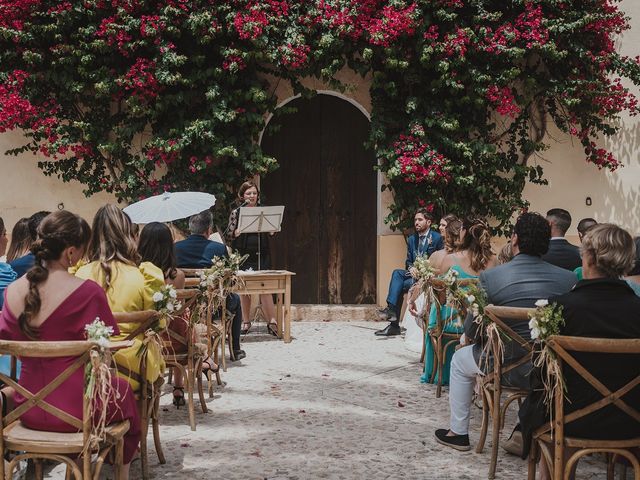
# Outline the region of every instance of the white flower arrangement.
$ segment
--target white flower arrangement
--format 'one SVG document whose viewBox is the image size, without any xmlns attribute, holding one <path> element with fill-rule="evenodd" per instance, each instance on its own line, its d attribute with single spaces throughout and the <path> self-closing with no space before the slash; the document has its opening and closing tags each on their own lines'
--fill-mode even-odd
<svg viewBox="0 0 640 480">
<path fill-rule="evenodd" d="M 536 309 L 530 316 L 529 327 L 531 335 L 531 339 L 541 343 L 549 337 L 560 333 L 560 328 L 564 323 L 564 319 L 562 315 L 562 307 L 554 303 L 550 305 L 547 300 L 542 299 L 535 302 Z"/>
<path fill-rule="evenodd" d="M 114 332 L 113 327 L 107 325 L 97 316 L 92 323 L 85 325 L 85 329 L 88 341 L 95 341 L 99 345 L 104 348 L 109 344 L 109 340 Z"/>
<path fill-rule="evenodd" d="M 177 290 L 171 285 L 163 285 L 161 289 L 155 292 L 152 297 L 154 304 L 154 309 L 163 317 L 172 317 L 176 311 L 179 311 L 181 307 L 181 302 L 177 300 Z"/>
<path fill-rule="evenodd" d="M 426 255 L 419 255 L 414 261 L 412 266 L 409 270 L 410 275 L 417 281 L 424 280 L 422 281 L 427 281 L 437 276 L 437 272 L 435 268 L 431 265 Z"/>
</svg>

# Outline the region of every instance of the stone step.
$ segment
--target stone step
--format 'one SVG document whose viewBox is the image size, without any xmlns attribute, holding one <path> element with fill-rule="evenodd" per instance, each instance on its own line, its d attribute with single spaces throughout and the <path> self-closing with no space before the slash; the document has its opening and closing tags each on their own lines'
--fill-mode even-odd
<svg viewBox="0 0 640 480">
<path fill-rule="evenodd" d="M 377 313 L 378 305 L 355 305 L 303 304 L 291 305 L 292 321 L 338 321 L 342 322 L 349 321 L 379 321 Z"/>
</svg>

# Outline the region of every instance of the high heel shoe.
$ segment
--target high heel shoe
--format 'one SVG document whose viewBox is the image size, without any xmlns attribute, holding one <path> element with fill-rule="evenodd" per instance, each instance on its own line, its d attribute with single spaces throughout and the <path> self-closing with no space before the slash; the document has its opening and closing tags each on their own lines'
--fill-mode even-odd
<svg viewBox="0 0 640 480">
<path fill-rule="evenodd" d="M 202 373 L 206 376 L 204 377 L 208 377 L 208 373 L 210 372 L 214 374 L 218 373 L 220 367 L 213 362 L 213 360 L 209 358 L 209 359 L 203 361 L 202 364 Z M 216 365 L 213 369 L 211 365 Z"/>
<path fill-rule="evenodd" d="M 276 337 L 278 337 L 277 324 L 275 323 L 268 323 L 267 325 L 267 329 L 270 334 Z"/>
<path fill-rule="evenodd" d="M 240 333 L 243 335 L 244 335 L 248 334 L 252 326 L 252 322 L 244 322 L 243 321 L 242 326 Z"/>
<path fill-rule="evenodd" d="M 173 386 L 173 406 L 174 404 L 178 410 L 180 406 L 184 406 L 186 404 L 184 394 L 184 387 Z M 176 392 L 180 392 L 180 395 L 176 395 Z"/>
</svg>

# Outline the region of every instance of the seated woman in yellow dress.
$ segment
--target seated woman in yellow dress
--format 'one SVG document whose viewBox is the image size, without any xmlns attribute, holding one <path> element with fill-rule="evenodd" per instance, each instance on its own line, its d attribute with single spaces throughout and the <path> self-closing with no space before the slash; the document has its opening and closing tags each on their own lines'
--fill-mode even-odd
<svg viewBox="0 0 640 480">
<path fill-rule="evenodd" d="M 92 236 L 86 253 L 89 263 L 77 269 L 76 276 L 93 280 L 104 288 L 110 308 L 114 314 L 122 312 L 128 313 L 154 309 L 153 294 L 161 289 L 164 284 L 164 274 L 159 268 L 148 262 L 141 263 L 133 233 L 132 224 L 128 216 L 114 205 L 109 204 L 100 208 L 93 219 Z M 135 338 L 133 346 L 114 353 L 115 362 L 122 368 L 119 374 L 128 379 L 134 390 L 139 389 L 139 382 L 127 374 L 127 370 L 135 374 L 140 374 L 140 357 L 138 353 L 144 339 L 144 332 Z M 149 342 L 146 369 L 146 377 L 149 382 L 155 382 L 164 370 L 165 364 L 160 350 L 153 342 Z M 121 335 L 113 337 L 115 341 L 122 340 L 137 328 L 140 323 L 118 323 Z"/>
</svg>

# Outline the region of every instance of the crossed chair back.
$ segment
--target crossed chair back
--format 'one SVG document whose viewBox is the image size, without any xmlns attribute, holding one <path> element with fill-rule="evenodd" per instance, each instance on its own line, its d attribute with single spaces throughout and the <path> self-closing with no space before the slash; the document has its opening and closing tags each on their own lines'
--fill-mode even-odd
<svg viewBox="0 0 640 480">
<path fill-rule="evenodd" d="M 423 362 L 426 351 L 427 336 L 432 345 L 434 353 L 433 369 L 431 374 L 430 383 L 434 383 L 435 378 L 437 373 L 436 398 L 440 398 L 442 389 L 444 364 L 446 363 L 446 353 L 450 346 L 458 344 L 461 338 L 462 333 L 456 332 L 446 331 L 446 327 L 453 320 L 447 316 L 443 316 L 443 308 L 447 301 L 447 286 L 445 282 L 439 279 L 431 279 L 428 284 L 433 293 L 433 298 L 425 298 L 425 314 L 422 318 L 423 322 L 422 328 L 426 334 L 424 338 L 421 358 Z M 477 279 L 462 279 L 457 281 L 457 288 L 467 288 L 472 285 L 477 284 Z M 431 328 L 428 327 L 431 308 L 433 300 L 435 301 L 436 325 Z M 460 318 L 463 322 L 466 315 L 466 306 L 462 304 L 456 313 L 456 317 Z"/>
<path fill-rule="evenodd" d="M 201 374 L 204 351 L 199 345 L 197 336 L 190 318 L 183 318 L 188 314 L 193 317 L 200 295 L 199 289 L 177 289 L 177 298 L 181 303 L 181 309 L 175 313 L 172 322 L 186 322 L 186 328 L 179 330 L 185 333 L 180 333 L 169 324 L 168 333 L 170 338 L 181 347 L 176 350 L 171 342 L 165 346 L 164 356 L 167 366 L 179 369 L 182 373 L 185 383 L 187 398 L 187 406 L 191 430 L 196 431 L 194 396 L 194 389 L 196 384 L 203 414 L 208 412 L 204 397 Z"/>
<path fill-rule="evenodd" d="M 633 422 L 640 432 L 640 405 L 631 403 L 623 397 L 635 388 L 640 388 L 640 369 L 637 364 L 640 353 L 640 339 L 625 339 L 591 338 L 564 336 L 551 336 L 546 343 L 555 354 L 564 378 L 567 365 L 599 393 L 601 398 L 582 408 L 566 414 L 564 410 L 565 402 L 563 388 L 556 388 L 554 396 L 553 418 L 534 433 L 531 453 L 529 457 L 529 480 L 535 479 L 536 458 L 539 450 L 553 480 L 569 479 L 574 467 L 582 456 L 594 453 L 605 453 L 626 458 L 633 467 L 635 480 L 640 480 L 640 462 L 632 450 L 640 448 L 640 437 L 626 440 L 616 440 L 614 431 L 611 439 L 595 440 L 565 436 L 565 427 L 569 424 L 585 417 L 607 406 L 615 406 L 627 415 L 629 422 Z M 596 354 L 606 360 L 606 355 L 619 354 L 635 355 L 635 359 L 630 359 L 630 365 L 635 365 L 637 374 L 625 384 L 613 392 L 607 387 L 576 359 L 575 352 Z M 565 450 L 568 446 L 578 449 L 565 461 Z M 612 462 L 610 468 L 608 478 L 612 478 Z M 566 392 L 570 398 L 572 392 Z"/>
<path fill-rule="evenodd" d="M 532 361 L 533 348 L 532 343 L 521 336 L 512 328 L 515 323 L 529 322 L 529 314 L 535 310 L 529 308 L 507 307 L 488 305 L 484 310 L 485 315 L 491 320 L 500 331 L 502 335 L 492 335 L 489 339 L 489 355 L 493 362 L 492 369 L 479 379 L 482 397 L 482 420 L 480 436 L 476 449 L 476 453 L 482 453 L 486 439 L 490 416 L 492 423 L 492 444 L 491 459 L 488 477 L 491 479 L 495 478 L 500 434 L 504 426 L 505 418 L 508 407 L 516 400 L 520 406 L 522 399 L 528 395 L 528 390 L 503 386 L 502 382 L 504 375 Z M 504 363 L 500 346 L 501 339 L 510 342 L 515 342 L 524 350 L 525 354 L 517 360 Z M 503 393 L 507 394 L 503 402 L 501 397 Z"/>
<path fill-rule="evenodd" d="M 109 425 L 106 430 L 106 436 L 96 445 L 91 436 L 92 422 L 90 405 L 92 400 L 82 393 L 82 418 L 77 418 L 47 402 L 45 398 L 76 372 L 84 369 L 89 360 L 91 351 L 97 347 L 95 343 L 87 341 L 64 341 L 60 342 L 30 341 L 10 341 L 0 340 L 0 353 L 18 357 L 56 358 L 63 357 L 77 357 L 63 372 L 37 392 L 30 392 L 10 376 L 0 373 L 0 380 L 26 398 L 25 402 L 0 419 L 0 450 L 3 454 L 8 451 L 19 452 L 9 463 L 6 472 L 4 461 L 0 461 L 0 478 L 12 478 L 13 471 L 18 462 L 24 459 L 34 459 L 36 466 L 36 478 L 42 478 L 42 460 L 47 459 L 66 464 L 67 472 L 71 472 L 76 480 L 98 478 L 102 464 L 111 450 L 115 448 L 114 474 L 116 479 L 120 478 L 120 469 L 123 459 L 123 437 L 129 429 L 128 420 Z M 22 416 L 33 407 L 40 408 L 78 431 L 78 433 L 68 433 L 52 432 L 28 429 L 20 421 Z M 92 474 L 91 457 L 94 451 L 98 451 L 98 461 Z M 118 342 L 113 344 L 114 348 L 128 346 L 131 342 Z M 79 454 L 82 459 L 82 471 L 74 461 Z"/>
<path fill-rule="evenodd" d="M 224 306 L 220 309 L 219 324 L 213 321 L 219 312 L 213 310 L 213 304 L 208 304 L 206 311 L 206 319 L 208 343 L 208 356 L 213 358 L 214 362 L 222 365 L 222 370 L 226 372 L 226 347 L 225 340 L 228 345 L 230 358 L 235 361 L 234 352 L 232 346 L 232 334 L 231 330 L 232 322 L 228 321 L 226 308 Z M 201 268 L 195 269 L 182 268 L 181 270 L 185 273 L 185 288 L 199 288 L 200 282 L 200 275 L 205 269 Z M 208 372 L 207 376 L 208 378 L 209 396 L 213 396 L 212 372 Z M 218 386 L 222 384 L 219 372 L 215 373 Z"/>
<path fill-rule="evenodd" d="M 140 387 L 139 391 L 135 392 L 141 423 L 141 433 L 140 452 L 142 476 L 143 480 L 149 478 L 147 435 L 150 422 L 152 427 L 155 447 L 160 464 L 165 464 L 166 460 L 162 448 L 159 427 L 159 402 L 162 385 L 165 381 L 161 375 L 153 384 L 147 380 L 146 368 L 148 359 L 147 355 L 148 349 L 139 355 L 140 363 L 140 373 L 134 372 L 119 364 L 117 366 L 118 372 L 130 377 L 139 383 Z M 138 323 L 138 327 L 124 339 L 130 341 L 154 327 L 160 319 L 158 312 L 154 310 L 146 310 L 135 312 L 114 312 L 113 315 L 117 323 Z"/>
</svg>

